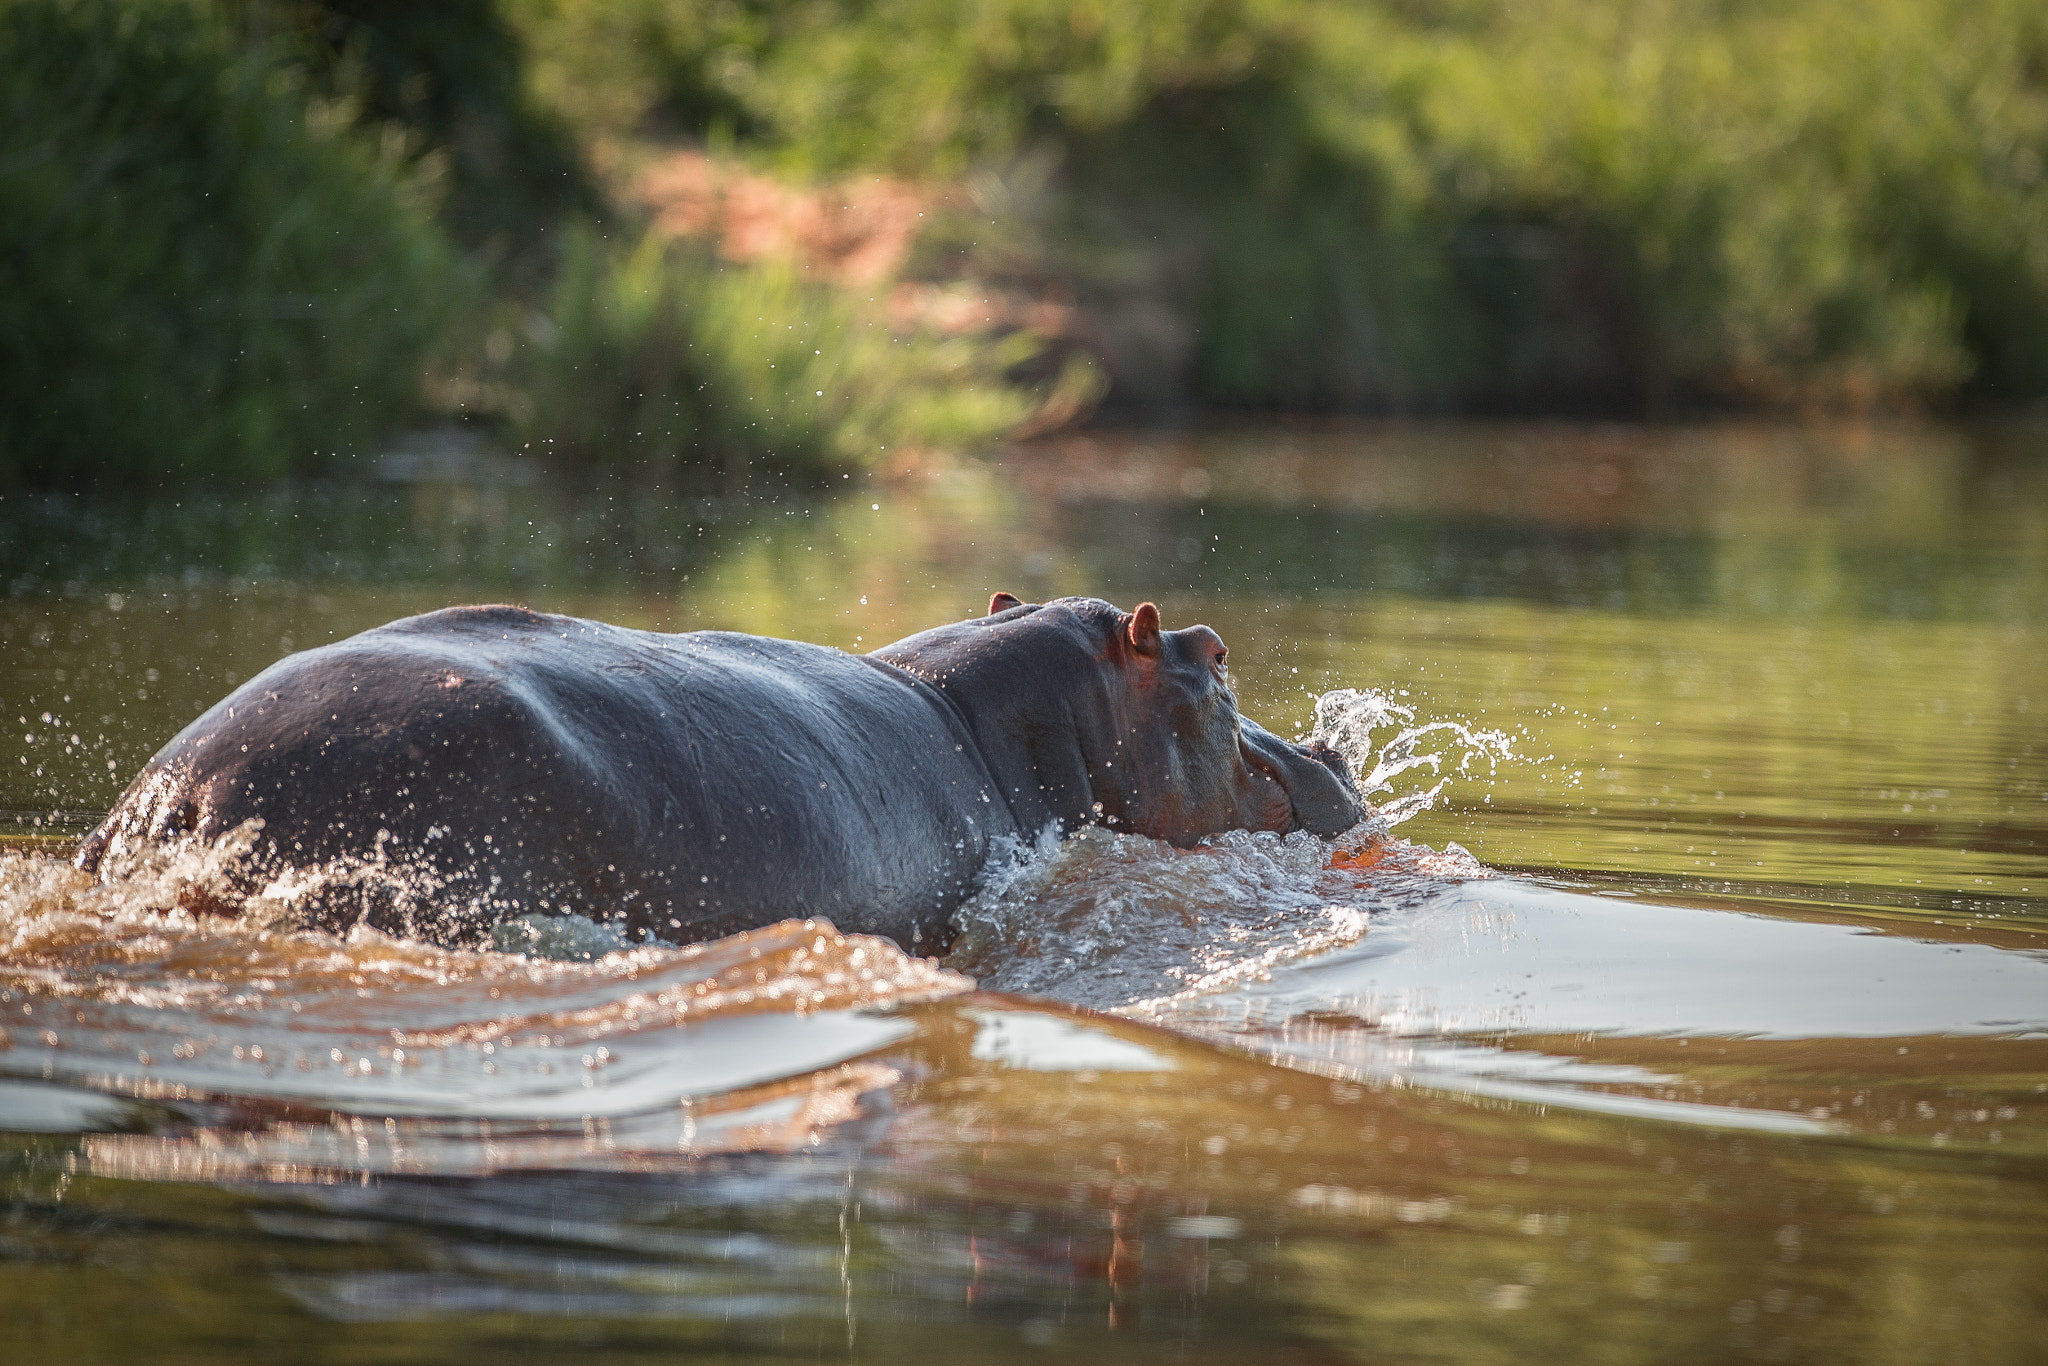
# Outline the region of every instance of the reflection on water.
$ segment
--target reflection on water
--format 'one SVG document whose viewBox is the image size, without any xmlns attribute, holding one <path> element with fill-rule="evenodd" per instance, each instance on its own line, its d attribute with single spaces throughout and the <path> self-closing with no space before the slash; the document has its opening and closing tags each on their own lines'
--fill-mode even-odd
<svg viewBox="0 0 2048 1366">
<path fill-rule="evenodd" d="M 0 501 L 1 806 L 20 835 L 0 860 L 0 1310 L 32 1359 L 626 1357 L 1441 1360 L 2031 1361 L 2048 1330 L 2048 721 L 2048 469 L 2026 431 L 1394 427 L 1075 440 L 794 501 L 668 507 L 625 490 L 568 493 L 510 481 L 330 488 L 172 510 Z M 653 628 L 734 627 L 863 648 L 979 610 L 991 589 L 1158 599 L 1170 623 L 1218 627 L 1245 710 L 1277 728 L 1319 728 L 1388 782 L 1383 817 L 1336 842 L 1239 833 L 1187 851 L 1104 831 L 1026 851 L 993 871 L 944 965 L 801 922 L 691 949 L 629 947 L 587 922 L 523 921 L 481 952 L 195 916 L 222 850 L 177 850 L 95 887 L 56 858 L 169 733 L 279 654 L 451 601 L 506 599 Z"/>
<path fill-rule="evenodd" d="M 2013 1096 L 2008 1057 L 1965 1057 L 1913 1075 L 1823 1044 L 1776 1061 L 1704 1039 L 1699 1063 L 1641 1056 L 1607 1065 L 1604 1085 L 1734 1096 L 1791 1085 L 1789 1124 L 1733 1128 L 1410 1085 L 1385 1076 L 1321 1076 L 1109 1020 L 1041 1014 L 1050 1055 L 1034 1066 L 1027 1006 L 938 1003 L 906 1010 L 914 1031 L 882 1055 L 905 1079 L 797 1151 L 667 1156 L 597 1125 L 559 1134 L 546 1162 L 489 1176 L 357 1176 L 351 1148 L 397 1149 L 422 1139 L 418 1121 L 326 1118 L 330 1165 L 268 1171 L 256 1159 L 282 1133 L 322 1122 L 256 1114 L 130 1118 L 140 1131 L 11 1144 L 8 1311 L 30 1345 L 78 1358 L 118 1353 L 131 1323 L 148 1323 L 155 1342 L 251 1353 L 319 1337 L 356 1353 L 447 1359 L 485 1350 L 509 1333 L 549 1349 L 893 1359 L 908 1349 L 1020 1359 L 1050 1346 L 1100 1359 L 1269 1360 L 1285 1346 L 1314 1359 L 1568 1359 L 1592 1337 L 1617 1359 L 1658 1359 L 1677 1341 L 1692 1359 L 2026 1361 L 2038 1342 L 2043 1236 L 2040 1099 Z M 1847 1115 L 2031 1111 L 2001 1127 L 2010 1155 L 1981 1126 L 1943 1146 L 1894 1134 L 1835 1132 L 1808 1114 Z M 214 1169 L 168 1165 L 179 1152 L 212 1156 Z"/>
</svg>

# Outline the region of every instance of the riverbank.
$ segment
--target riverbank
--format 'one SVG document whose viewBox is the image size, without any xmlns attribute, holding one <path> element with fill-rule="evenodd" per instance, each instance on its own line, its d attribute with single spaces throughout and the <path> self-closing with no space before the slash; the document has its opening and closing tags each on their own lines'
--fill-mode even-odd
<svg viewBox="0 0 2048 1366">
<path fill-rule="evenodd" d="M 2021 405 L 2048 391 L 2047 25 L 2026 3 L 1863 6 L 1812 0 L 1783 12 L 1491 4 L 1382 13 L 1315 1 L 1160 10 L 1129 0 L 1073 12 L 1006 0 L 969 22 L 907 1 L 842 11 L 471 0 L 432 19 L 394 10 L 369 20 L 311 0 L 12 0 L 0 9 L 0 173 L 15 204 L 0 245 L 34 266 L 0 304 L 0 484 L 162 489 L 347 472 L 409 430 L 451 425 L 564 471 L 633 469 L 668 487 L 720 492 L 765 476 L 810 484 L 923 450 L 960 450 L 1095 419 L 1179 423 L 1218 412 L 1678 415 L 1720 411 L 1911 412 Z"/>
</svg>

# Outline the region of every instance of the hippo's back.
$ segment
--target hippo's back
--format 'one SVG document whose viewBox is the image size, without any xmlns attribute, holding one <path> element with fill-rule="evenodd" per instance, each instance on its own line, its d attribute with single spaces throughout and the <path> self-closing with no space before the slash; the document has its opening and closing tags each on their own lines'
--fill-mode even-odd
<svg viewBox="0 0 2048 1366">
<path fill-rule="evenodd" d="M 278 662 L 199 718 L 153 759 L 79 856 L 88 869 L 127 843 L 193 834 L 210 840 L 254 817 L 264 822 L 251 872 L 315 870 L 315 918 L 338 924 L 363 916 L 443 939 L 474 939 L 499 919 L 531 911 L 581 911 L 669 939 L 692 939 L 803 914 L 912 941 L 945 921 L 1007 818 L 964 731 L 944 701 L 897 669 L 827 648 L 718 631 L 666 636 L 508 607 L 473 607 L 412 617 Z"/>
</svg>

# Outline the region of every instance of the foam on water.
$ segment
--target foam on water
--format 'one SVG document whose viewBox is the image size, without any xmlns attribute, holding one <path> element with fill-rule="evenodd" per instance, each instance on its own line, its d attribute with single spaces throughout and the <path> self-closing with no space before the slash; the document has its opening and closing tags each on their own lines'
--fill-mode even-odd
<svg viewBox="0 0 2048 1366">
<path fill-rule="evenodd" d="M 1415 710 L 1377 691 L 1341 689 L 1318 698 L 1313 737 L 1342 753 L 1368 797 L 1391 794 L 1358 825 L 1330 843 L 1305 833 L 1226 832 L 1185 851 L 1156 840 L 1091 827 L 1063 840 L 1056 829 L 994 861 L 978 894 L 958 913 L 961 931 L 947 962 L 990 988 L 1037 993 L 1102 1009 L 1222 990 L 1266 973 L 1279 963 L 1312 957 L 1353 943 L 1366 932 L 1368 914 L 1425 900 L 1455 881 L 1486 876 L 1488 871 L 1455 842 L 1438 851 L 1400 839 L 1393 828 L 1436 804 L 1451 781 L 1514 758 L 1510 736 L 1446 720 L 1416 724 Z M 1426 785 L 1407 787 L 1418 772 Z"/>
<path fill-rule="evenodd" d="M 945 962 L 991 989 L 1037 993 L 1100 1008 L 1121 1007 L 1153 997 L 1219 990 L 1282 962 L 1338 949 L 1365 934 L 1368 914 L 1433 896 L 1450 880 L 1487 876 L 1485 869 L 1455 844 L 1440 852 L 1389 835 L 1382 821 L 1365 821 L 1332 844 L 1307 834 L 1227 832 L 1190 849 L 1092 827 L 1062 841 L 1048 836 L 1003 867 L 959 913 L 962 930 Z"/>
<path fill-rule="evenodd" d="M 637 1112 L 832 1067 L 897 1033 L 897 1027 L 856 1015 L 873 1007 L 950 995 L 973 983 L 876 937 L 842 934 L 825 921 L 791 921 L 693 947 L 624 946 L 611 928 L 572 918 L 519 920 L 500 927 L 497 949 L 451 949 L 358 926 L 343 937 L 280 925 L 260 899 L 236 919 L 203 912 L 246 848 L 246 831 L 212 844 L 161 848 L 103 884 L 45 854 L 0 853 L 0 1074 L 81 1084 L 131 1098 L 184 1100 L 219 1094 L 287 1098 L 330 1108 L 450 1115 Z"/>
</svg>

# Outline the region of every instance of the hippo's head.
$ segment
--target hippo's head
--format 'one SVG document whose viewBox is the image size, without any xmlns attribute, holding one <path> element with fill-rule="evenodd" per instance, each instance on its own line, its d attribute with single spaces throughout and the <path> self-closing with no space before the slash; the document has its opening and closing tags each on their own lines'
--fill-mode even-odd
<svg viewBox="0 0 2048 1366">
<path fill-rule="evenodd" d="M 1057 818 L 1071 827 L 1091 821 L 1188 846 L 1205 835 L 1232 829 L 1340 833 L 1361 818 L 1362 804 L 1341 757 L 1324 745 L 1294 745 L 1240 716 L 1225 671 L 1227 648 L 1206 625 L 1162 632 L 1157 606 L 1145 602 L 1129 614 L 1098 599 L 1069 598 L 1039 605 L 999 592 L 986 618 L 921 633 L 875 653 L 940 688 L 959 706 L 1021 825 L 1030 829 Z"/>
<path fill-rule="evenodd" d="M 1097 798 L 1114 791 L 1121 810 L 1103 801 L 1105 823 L 1182 845 L 1225 829 L 1288 831 L 1302 828 L 1327 837 L 1349 828 L 1362 814 L 1357 794 L 1340 756 L 1321 744 L 1309 749 L 1282 739 L 1240 715 L 1226 673 L 1227 648 L 1216 631 L 1202 625 L 1162 632 L 1157 606 L 1147 601 L 1128 614 L 1118 613 L 1106 657 L 1116 684 L 1112 694 L 1122 713 L 1120 779 L 1098 784 Z"/>
</svg>

